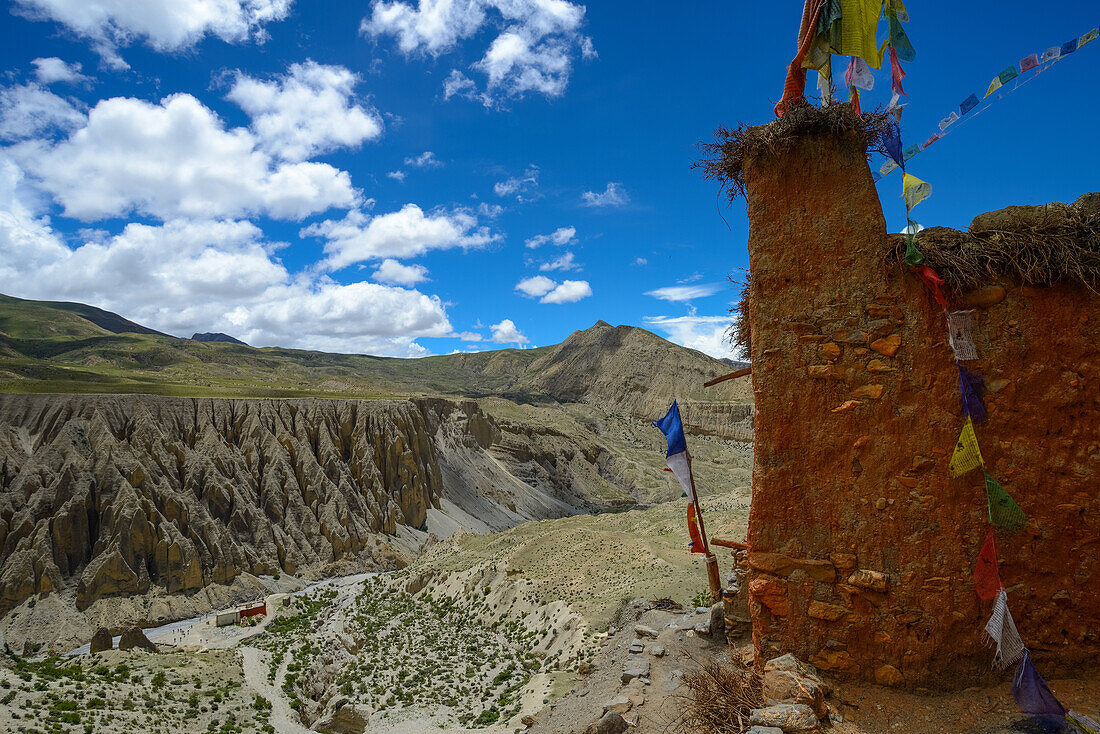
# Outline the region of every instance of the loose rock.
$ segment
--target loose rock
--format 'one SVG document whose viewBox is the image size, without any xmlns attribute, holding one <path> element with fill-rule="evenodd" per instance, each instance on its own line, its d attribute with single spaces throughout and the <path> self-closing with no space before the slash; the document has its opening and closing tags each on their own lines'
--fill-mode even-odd
<svg viewBox="0 0 1100 734">
<path fill-rule="evenodd" d="M 91 639 L 89 647 L 91 653 L 95 653 L 113 649 L 113 637 L 107 628 L 99 627 L 96 631 Z"/>
</svg>

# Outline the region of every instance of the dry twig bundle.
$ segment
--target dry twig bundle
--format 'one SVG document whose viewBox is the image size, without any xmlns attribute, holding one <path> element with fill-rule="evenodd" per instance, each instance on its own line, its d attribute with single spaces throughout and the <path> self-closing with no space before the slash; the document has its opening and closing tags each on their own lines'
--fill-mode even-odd
<svg viewBox="0 0 1100 734">
<path fill-rule="evenodd" d="M 763 706 L 763 681 L 752 670 L 706 661 L 698 671 L 683 677 L 689 693 L 683 697 L 682 713 L 669 729 L 675 734 L 741 734 L 748 729 L 750 710 Z"/>
</svg>

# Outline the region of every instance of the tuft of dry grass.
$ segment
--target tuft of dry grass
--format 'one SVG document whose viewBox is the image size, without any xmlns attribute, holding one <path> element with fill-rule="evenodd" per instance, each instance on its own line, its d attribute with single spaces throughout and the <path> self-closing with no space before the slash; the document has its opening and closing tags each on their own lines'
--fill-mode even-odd
<svg viewBox="0 0 1100 734">
<path fill-rule="evenodd" d="M 739 287 L 739 301 L 730 307 L 731 324 L 726 333 L 727 341 L 747 360 L 751 360 L 751 334 L 749 318 L 749 307 L 751 290 L 750 283 L 750 272 L 746 269 L 740 279 L 731 274 L 728 278 L 730 283 Z"/>
<path fill-rule="evenodd" d="M 730 201 L 745 194 L 743 168 L 749 159 L 762 153 L 775 153 L 808 136 L 827 134 L 841 136 L 854 133 L 860 136 L 868 150 L 881 151 L 883 142 L 893 131 L 894 121 L 890 114 L 880 111 L 872 111 L 856 115 L 849 104 L 834 104 L 821 107 L 806 105 L 791 108 L 781 118 L 763 125 L 749 126 L 742 123 L 733 128 L 722 126 L 715 131 L 714 142 L 699 144 L 705 156 L 691 166 L 702 171 L 704 179 L 719 181 Z"/>
<path fill-rule="evenodd" d="M 752 670 L 718 663 L 709 659 L 697 671 L 684 677 L 683 681 L 690 692 L 684 696 L 681 714 L 668 730 L 675 734 L 741 734 L 749 728 L 750 710 L 763 707 L 763 680 Z"/>
<path fill-rule="evenodd" d="M 1100 292 L 1100 213 L 1069 206 L 1059 210 L 1058 216 L 1031 221 L 1026 213 L 1013 217 L 1011 210 L 995 219 L 993 225 L 974 232 L 964 232 L 938 227 L 924 230 L 916 236 L 916 246 L 924 255 L 926 264 L 932 267 L 956 290 L 963 291 L 987 285 L 989 281 L 1008 276 L 1029 285 L 1046 286 L 1058 283 L 1083 286 L 1095 292 Z M 896 260 L 903 259 L 905 248 L 904 237 L 894 237 L 889 255 Z"/>
</svg>

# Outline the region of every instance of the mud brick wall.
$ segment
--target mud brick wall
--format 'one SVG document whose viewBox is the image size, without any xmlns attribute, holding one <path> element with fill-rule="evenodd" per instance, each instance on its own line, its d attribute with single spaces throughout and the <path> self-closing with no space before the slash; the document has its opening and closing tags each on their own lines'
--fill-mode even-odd
<svg viewBox="0 0 1100 734">
<path fill-rule="evenodd" d="M 946 467 L 964 419 L 943 315 L 917 277 L 885 258 L 888 234 L 862 146 L 855 138 L 806 138 L 785 152 L 760 156 L 746 163 L 751 289 L 749 312 L 755 404 L 754 492 L 748 537 L 750 606 L 758 661 L 790 652 L 831 673 L 905 686 L 964 687 L 990 674 L 991 652 L 983 645 L 982 632 L 993 602 L 981 602 L 973 590 L 972 567 L 989 526 L 981 471 L 953 480 Z M 987 379 L 989 420 L 976 428 L 986 464 L 1029 516 L 1024 531 L 996 534 L 1002 575 L 1021 635 L 1047 677 L 1100 660 L 1100 298 L 1082 287 L 1033 288 L 993 282 L 979 292 L 955 297 L 975 303 L 975 338 L 980 358 L 966 365 Z"/>
</svg>

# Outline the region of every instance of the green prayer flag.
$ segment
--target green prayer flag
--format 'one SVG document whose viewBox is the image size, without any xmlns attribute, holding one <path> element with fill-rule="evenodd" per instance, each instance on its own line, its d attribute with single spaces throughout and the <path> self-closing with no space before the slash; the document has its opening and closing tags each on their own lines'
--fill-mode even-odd
<svg viewBox="0 0 1100 734">
<path fill-rule="evenodd" d="M 1020 507 L 1000 484 L 986 472 L 985 477 L 985 482 L 988 506 L 989 519 L 992 524 L 1009 532 L 1015 532 L 1026 526 L 1027 517 Z"/>
</svg>

